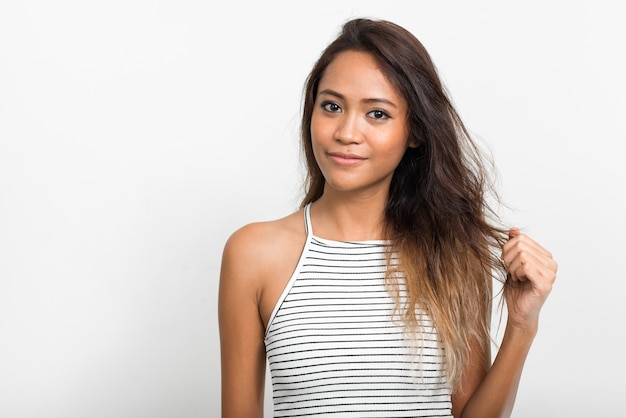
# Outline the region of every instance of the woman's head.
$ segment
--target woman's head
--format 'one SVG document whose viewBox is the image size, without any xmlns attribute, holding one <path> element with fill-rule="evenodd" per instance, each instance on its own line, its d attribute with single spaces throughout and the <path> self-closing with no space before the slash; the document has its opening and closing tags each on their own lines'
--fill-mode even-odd
<svg viewBox="0 0 626 418">
<path fill-rule="evenodd" d="M 316 200 L 323 193 L 324 179 L 313 154 L 311 143 L 311 119 L 318 92 L 318 86 L 328 67 L 341 53 L 348 51 L 357 51 L 371 54 L 388 80 L 404 98 L 408 105 L 409 142 L 421 147 L 431 140 L 429 131 L 442 129 L 442 123 L 454 132 L 454 127 L 450 116 L 451 106 L 428 53 L 418 39 L 405 29 L 391 22 L 365 19 L 355 19 L 346 23 L 338 37 L 324 50 L 308 77 L 305 90 L 302 121 L 302 143 L 307 162 L 308 174 L 308 185 L 305 203 Z M 411 160 L 423 158 L 423 151 L 410 151 L 406 158 Z M 411 161 L 403 161 L 400 165 L 405 165 Z"/>
</svg>

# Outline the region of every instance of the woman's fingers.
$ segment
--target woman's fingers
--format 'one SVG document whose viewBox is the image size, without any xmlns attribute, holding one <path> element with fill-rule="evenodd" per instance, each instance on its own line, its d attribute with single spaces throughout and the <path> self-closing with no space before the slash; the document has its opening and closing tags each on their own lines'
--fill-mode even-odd
<svg viewBox="0 0 626 418">
<path fill-rule="evenodd" d="M 517 228 L 512 228 L 509 232 L 510 240 L 504 245 L 502 256 L 510 280 L 517 281 L 523 281 L 530 280 L 539 287 L 546 289 L 551 288 L 552 283 L 555 279 L 557 268 L 557 263 L 552 259 L 552 254 L 536 242 L 526 235 L 521 233 Z"/>
<path fill-rule="evenodd" d="M 549 268 L 552 268 L 556 267 L 552 254 L 528 236 L 521 233 L 517 228 L 512 228 L 509 232 L 510 239 L 503 247 L 502 258 L 508 271 L 508 269 L 515 259 L 525 260 L 526 257 L 534 257 L 532 259 Z"/>
</svg>

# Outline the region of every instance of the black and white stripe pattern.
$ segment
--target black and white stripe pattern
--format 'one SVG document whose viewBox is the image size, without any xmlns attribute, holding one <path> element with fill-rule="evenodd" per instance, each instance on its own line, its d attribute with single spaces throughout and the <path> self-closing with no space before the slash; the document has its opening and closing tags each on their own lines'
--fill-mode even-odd
<svg viewBox="0 0 626 418">
<path fill-rule="evenodd" d="M 272 376 L 274 407 L 274 417 L 451 417 L 450 389 L 446 382 L 442 353 L 438 348 L 436 335 L 429 322 L 423 323 L 423 339 L 410 339 L 405 336 L 401 323 L 393 322 L 394 303 L 385 286 L 386 255 L 387 245 L 384 241 L 342 242 L 321 239 L 312 234 L 307 206 L 306 211 L 307 241 L 295 272 L 274 309 L 265 337 L 267 356 Z"/>
</svg>

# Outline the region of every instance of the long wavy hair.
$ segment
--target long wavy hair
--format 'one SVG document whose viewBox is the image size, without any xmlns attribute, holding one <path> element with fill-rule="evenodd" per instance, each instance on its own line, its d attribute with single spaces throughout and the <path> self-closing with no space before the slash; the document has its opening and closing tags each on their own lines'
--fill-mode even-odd
<svg viewBox="0 0 626 418">
<path fill-rule="evenodd" d="M 393 175 L 384 216 L 385 232 L 399 261 L 397 269 L 388 263 L 387 283 L 396 302 L 396 313 L 400 314 L 406 330 L 416 335 L 420 332 L 424 313 L 429 317 L 438 334 L 445 357 L 448 383 L 457 390 L 473 344 L 490 345 L 490 319 L 492 296 L 492 278 L 505 278 L 504 267 L 499 255 L 507 234 L 487 201 L 487 195 L 499 201 L 489 174 L 492 168 L 491 161 L 483 155 L 471 138 L 449 98 L 428 53 L 419 40 L 404 28 L 385 20 L 355 19 L 345 23 L 339 35 L 322 53 L 306 80 L 302 111 L 301 136 L 307 167 L 307 174 L 303 206 L 320 198 L 323 193 L 325 181 L 312 151 L 311 120 L 319 83 L 328 65 L 343 51 L 359 51 L 371 54 L 383 72 L 408 103 L 409 140 L 418 146 L 408 148 Z M 399 290 L 404 285 L 409 296 L 401 300 Z M 401 285 L 397 272 L 403 278 Z"/>
</svg>

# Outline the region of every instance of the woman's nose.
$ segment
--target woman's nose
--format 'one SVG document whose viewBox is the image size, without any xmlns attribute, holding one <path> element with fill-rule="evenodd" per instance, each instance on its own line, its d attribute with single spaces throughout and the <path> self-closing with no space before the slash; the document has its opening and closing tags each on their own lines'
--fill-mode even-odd
<svg viewBox="0 0 626 418">
<path fill-rule="evenodd" d="M 362 131 L 360 125 L 360 121 L 358 115 L 350 114 L 345 114 L 339 121 L 335 134 L 335 139 L 339 142 L 347 144 L 352 143 L 358 143 L 362 142 L 363 138 Z"/>
</svg>

